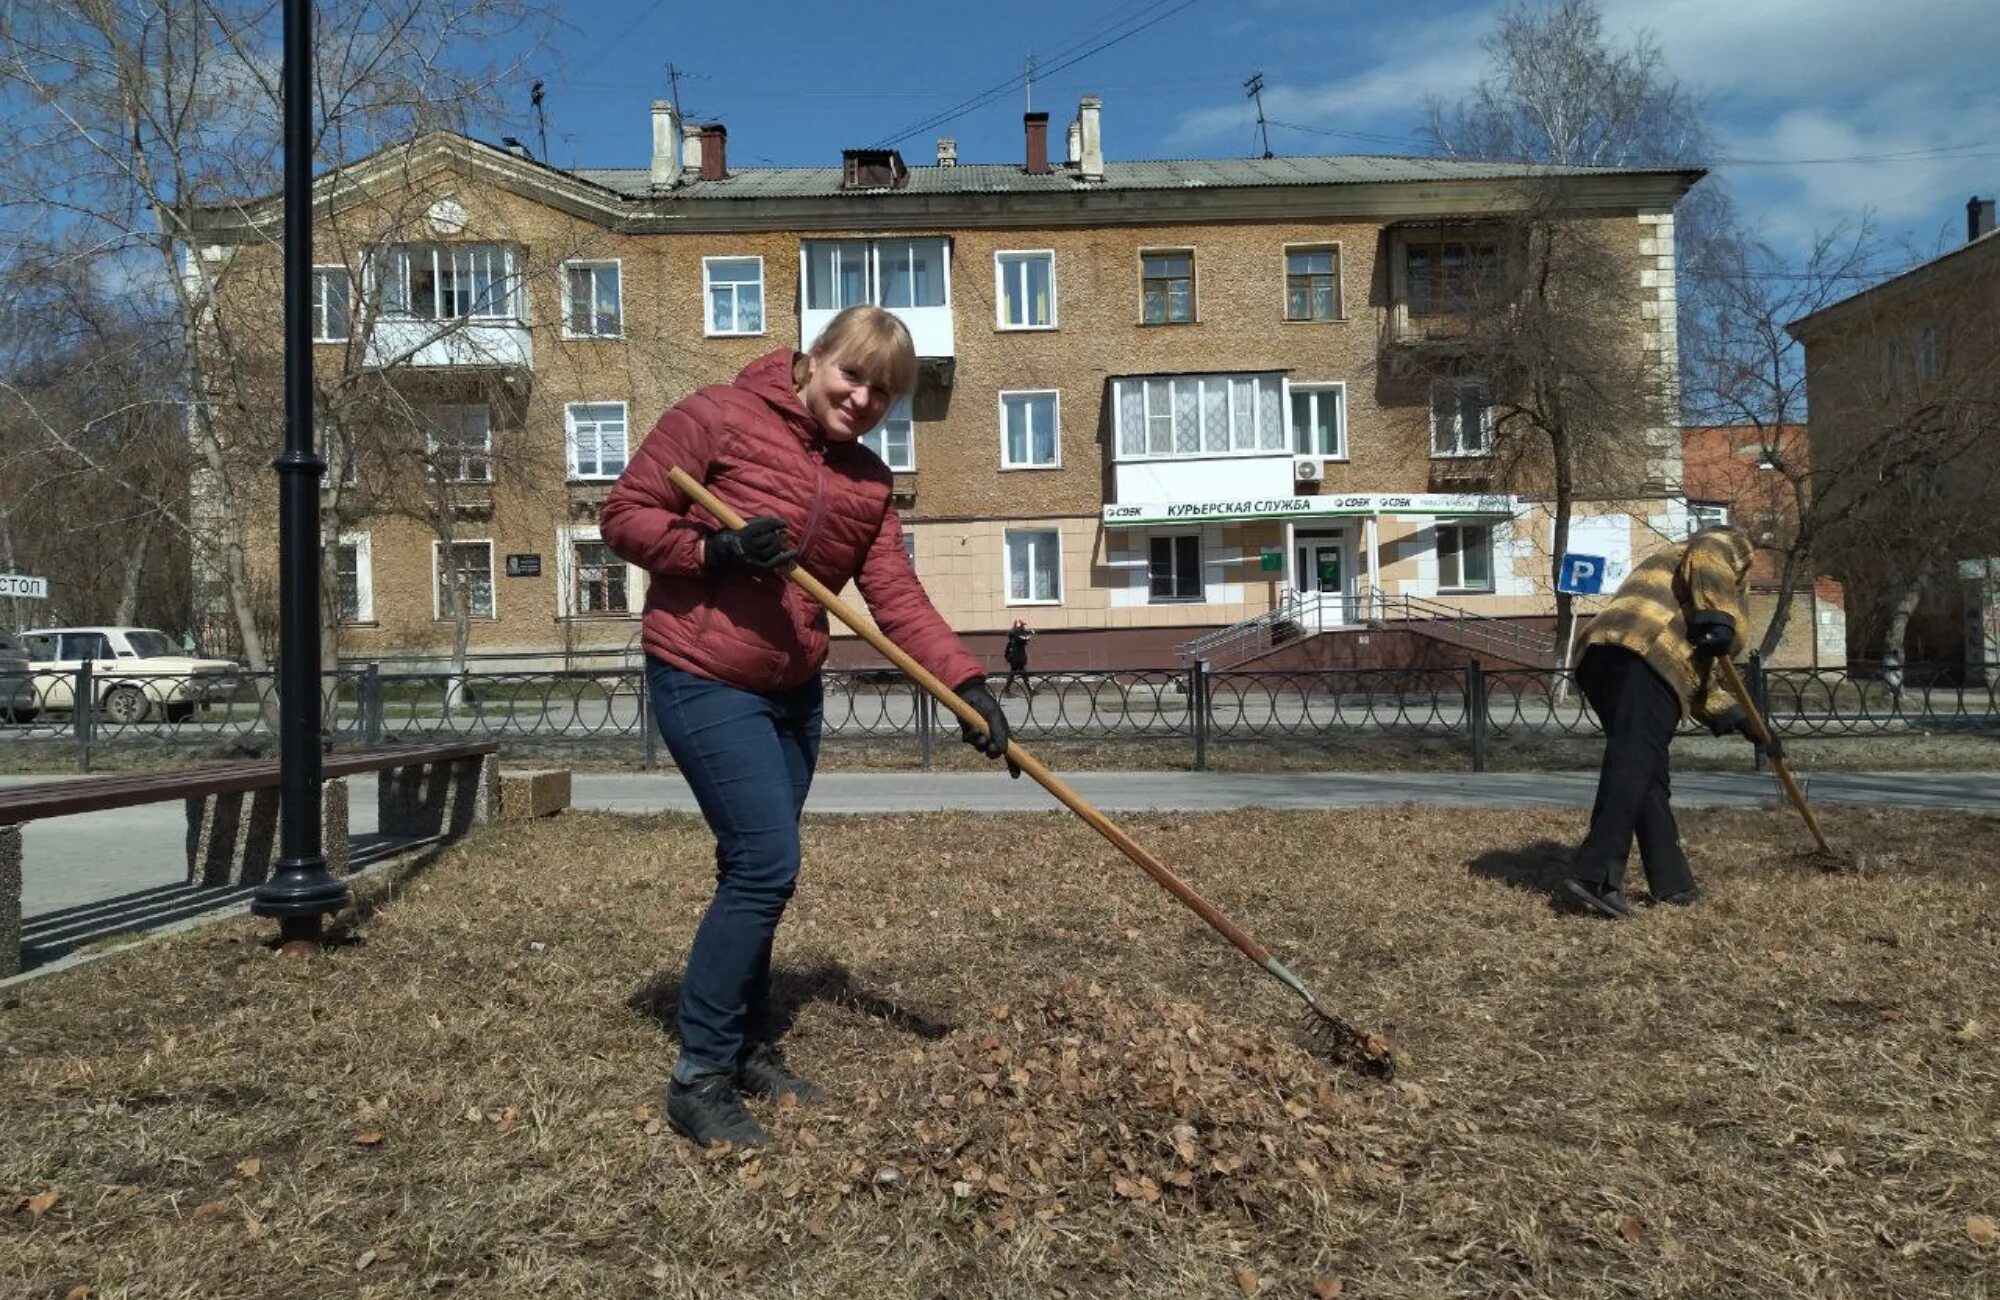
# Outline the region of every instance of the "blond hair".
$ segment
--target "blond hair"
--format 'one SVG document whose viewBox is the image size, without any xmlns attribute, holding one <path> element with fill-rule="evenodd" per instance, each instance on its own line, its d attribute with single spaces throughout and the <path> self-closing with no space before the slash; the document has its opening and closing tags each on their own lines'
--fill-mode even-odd
<svg viewBox="0 0 2000 1300">
<path fill-rule="evenodd" d="M 839 312 L 807 349 L 811 357 L 827 362 L 852 365 L 872 383 L 897 397 L 908 396 L 916 387 L 917 363 L 913 340 L 905 323 L 891 312 L 872 305 L 857 305 Z M 795 368 L 795 380 L 803 383 L 803 359 Z"/>
</svg>

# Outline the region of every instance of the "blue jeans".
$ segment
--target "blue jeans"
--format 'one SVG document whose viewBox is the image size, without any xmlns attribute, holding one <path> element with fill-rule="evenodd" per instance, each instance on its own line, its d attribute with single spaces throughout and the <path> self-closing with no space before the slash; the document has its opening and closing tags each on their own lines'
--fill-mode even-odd
<svg viewBox="0 0 2000 1300">
<path fill-rule="evenodd" d="M 649 659 L 647 668 L 653 711 L 663 739 L 717 839 L 717 888 L 689 952 L 680 1000 L 681 1056 L 674 1073 L 684 1080 L 703 1073 L 733 1071 L 744 1052 L 769 1033 L 770 966 L 774 934 L 795 886 L 801 859 L 799 820 L 813 776 L 821 734 L 823 689 L 819 677 L 791 690 L 763 693 L 741 689 Z"/>
</svg>

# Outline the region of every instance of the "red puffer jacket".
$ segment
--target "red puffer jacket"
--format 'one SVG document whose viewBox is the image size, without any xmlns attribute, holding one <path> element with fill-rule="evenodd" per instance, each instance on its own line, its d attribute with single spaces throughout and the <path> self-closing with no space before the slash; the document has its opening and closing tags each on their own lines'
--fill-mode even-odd
<svg viewBox="0 0 2000 1300">
<path fill-rule="evenodd" d="M 702 388 L 662 415 L 609 494 L 601 513 L 602 538 L 617 555 L 651 573 L 642 635 L 647 652 L 677 668 L 751 690 L 770 691 L 801 685 L 819 671 L 828 650 L 828 615 L 811 596 L 781 576 L 739 569 L 712 576 L 703 567 L 703 541 L 720 523 L 672 486 L 666 472 L 677 465 L 743 516 L 772 515 L 784 520 L 802 566 L 836 592 L 855 580 L 879 628 L 950 686 L 984 673 L 930 602 L 905 554 L 900 521 L 890 505 L 892 475 L 874 454 L 857 444 L 827 441 L 793 388 L 794 351 L 781 348 L 746 366 L 733 385 Z"/>
</svg>

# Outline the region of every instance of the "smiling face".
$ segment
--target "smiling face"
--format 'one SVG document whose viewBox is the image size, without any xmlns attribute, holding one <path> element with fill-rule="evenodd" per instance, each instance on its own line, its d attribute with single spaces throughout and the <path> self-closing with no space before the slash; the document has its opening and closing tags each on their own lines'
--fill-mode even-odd
<svg viewBox="0 0 2000 1300">
<path fill-rule="evenodd" d="M 846 442 L 855 440 L 880 423 L 897 395 L 884 377 L 872 373 L 860 360 L 850 355 L 809 355 L 806 379 L 798 392 L 808 411 L 831 441 Z"/>
</svg>

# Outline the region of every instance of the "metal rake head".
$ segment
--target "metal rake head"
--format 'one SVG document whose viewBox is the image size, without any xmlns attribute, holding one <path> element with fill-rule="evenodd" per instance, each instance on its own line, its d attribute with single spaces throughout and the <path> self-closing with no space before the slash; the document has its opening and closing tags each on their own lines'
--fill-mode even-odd
<svg viewBox="0 0 2000 1300">
<path fill-rule="evenodd" d="M 1379 1035 L 1363 1031 L 1346 1019 L 1313 1003 L 1309 1003 L 1305 1018 L 1306 1033 L 1314 1039 L 1324 1054 L 1336 1063 L 1385 1082 L 1394 1077 L 1396 1063 L 1390 1044 Z"/>
</svg>

